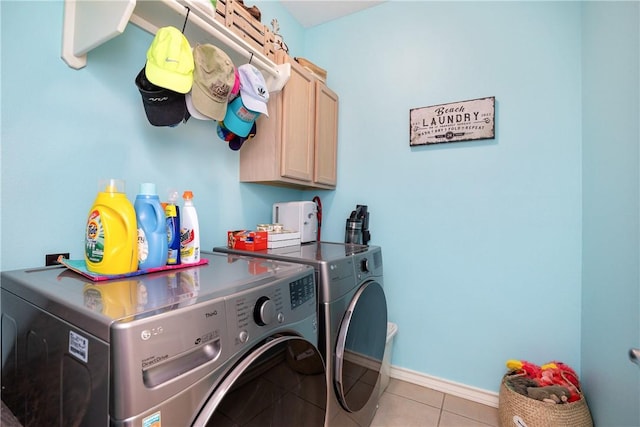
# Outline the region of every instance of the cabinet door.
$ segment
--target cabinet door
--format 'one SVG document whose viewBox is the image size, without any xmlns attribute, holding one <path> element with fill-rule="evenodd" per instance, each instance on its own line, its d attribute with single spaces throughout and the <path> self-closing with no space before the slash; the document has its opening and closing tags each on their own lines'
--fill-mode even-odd
<svg viewBox="0 0 640 427">
<path fill-rule="evenodd" d="M 312 76 L 293 60 L 291 60 L 291 77 L 282 91 L 282 139 L 281 176 L 311 182 L 313 178 L 314 132 L 315 81 Z"/>
<path fill-rule="evenodd" d="M 316 125 L 315 134 L 315 157 L 314 182 L 335 186 L 337 181 L 337 141 L 338 119 L 338 96 L 320 81 L 316 81 L 316 86 L 315 121 Z"/>
</svg>

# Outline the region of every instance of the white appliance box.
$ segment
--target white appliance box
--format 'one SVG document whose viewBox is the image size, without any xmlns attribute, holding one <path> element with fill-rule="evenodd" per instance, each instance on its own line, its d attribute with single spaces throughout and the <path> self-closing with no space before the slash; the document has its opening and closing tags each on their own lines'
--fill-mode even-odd
<svg viewBox="0 0 640 427">
<path fill-rule="evenodd" d="M 273 223 L 282 224 L 285 230 L 299 231 L 301 243 L 316 241 L 317 231 L 317 207 L 314 201 L 295 201 L 293 202 L 281 202 L 273 204 Z"/>
</svg>

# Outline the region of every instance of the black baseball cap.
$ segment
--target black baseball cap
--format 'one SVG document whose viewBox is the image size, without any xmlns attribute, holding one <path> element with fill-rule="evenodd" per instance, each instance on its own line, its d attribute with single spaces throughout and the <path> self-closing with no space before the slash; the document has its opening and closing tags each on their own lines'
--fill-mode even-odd
<svg viewBox="0 0 640 427">
<path fill-rule="evenodd" d="M 184 94 L 160 87 L 155 85 L 148 80 L 145 73 L 145 68 L 142 68 L 135 80 L 137 86 L 141 95 L 143 104 L 148 121 L 155 126 L 175 126 L 182 122 L 188 116 L 185 98 Z"/>
</svg>

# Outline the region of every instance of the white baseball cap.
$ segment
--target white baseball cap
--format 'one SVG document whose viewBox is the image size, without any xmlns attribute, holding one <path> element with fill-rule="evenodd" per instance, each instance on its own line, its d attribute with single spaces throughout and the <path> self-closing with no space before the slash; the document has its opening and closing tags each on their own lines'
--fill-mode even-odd
<svg viewBox="0 0 640 427">
<path fill-rule="evenodd" d="M 264 78 L 260 71 L 254 66 L 250 64 L 245 64 L 238 67 L 238 72 L 240 80 L 240 93 L 242 100 L 242 102 L 246 108 L 252 111 L 261 113 L 268 117 L 267 104 L 269 99 L 269 95 Z"/>
<path fill-rule="evenodd" d="M 203 114 L 194 106 L 192 96 L 192 92 L 190 92 L 185 95 L 186 106 L 189 113 L 191 117 L 192 117 L 199 120 L 213 120 L 213 119 Z"/>
</svg>

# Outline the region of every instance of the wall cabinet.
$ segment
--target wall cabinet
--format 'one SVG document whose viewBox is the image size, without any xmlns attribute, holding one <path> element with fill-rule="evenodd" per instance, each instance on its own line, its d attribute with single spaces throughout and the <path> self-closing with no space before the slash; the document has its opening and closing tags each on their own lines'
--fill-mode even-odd
<svg viewBox="0 0 640 427">
<path fill-rule="evenodd" d="M 269 117 L 263 115 L 258 119 L 256 136 L 250 141 L 245 142 L 240 151 L 240 181 L 301 188 L 311 188 L 334 189 L 337 183 L 337 160 L 338 96 L 321 81 L 283 52 L 277 51 L 276 63 L 291 63 L 291 73 L 288 81 L 280 93 L 270 94 L 270 100 L 268 105 Z"/>
</svg>

